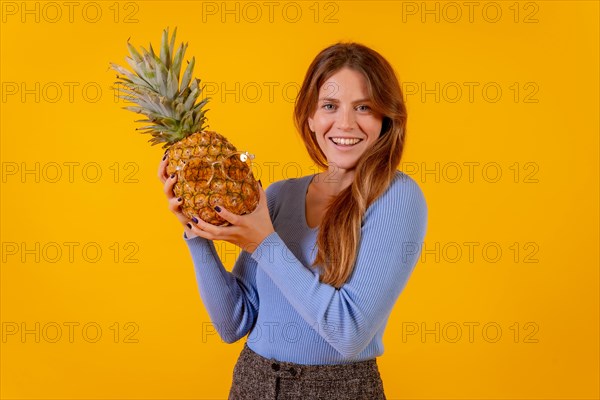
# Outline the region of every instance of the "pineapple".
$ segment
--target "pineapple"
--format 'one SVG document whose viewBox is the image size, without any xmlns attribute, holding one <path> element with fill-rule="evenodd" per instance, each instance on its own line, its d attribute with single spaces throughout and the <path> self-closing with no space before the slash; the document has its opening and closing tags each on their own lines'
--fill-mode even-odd
<svg viewBox="0 0 600 400">
<path fill-rule="evenodd" d="M 137 129 L 153 136 L 149 141 L 154 145 L 162 143 L 168 154 L 167 174 L 177 174 L 178 178 L 173 189 L 175 196 L 184 199 L 181 208 L 183 214 L 190 219 L 195 216 L 214 225 L 224 226 L 230 225 L 213 210 L 219 204 L 235 214 L 241 215 L 252 212 L 257 206 L 259 198 L 258 185 L 251 170 L 251 160 L 254 156 L 246 152 L 240 152 L 223 136 L 216 132 L 207 130 L 204 107 L 210 98 L 200 99 L 202 92 L 199 79 L 192 79 L 195 57 L 188 62 L 183 75 L 180 80 L 180 72 L 187 45 L 182 43 L 175 54 L 174 49 L 176 27 L 169 41 L 168 28 L 163 31 L 160 55 L 156 55 L 150 43 L 149 50 L 141 47 L 141 54 L 127 41 L 131 57 L 125 58 L 135 73 L 111 62 L 111 67 L 118 72 L 115 89 L 119 92 L 118 96 L 138 105 L 123 108 L 145 115 L 146 119 L 136 121 L 150 124 Z"/>
</svg>

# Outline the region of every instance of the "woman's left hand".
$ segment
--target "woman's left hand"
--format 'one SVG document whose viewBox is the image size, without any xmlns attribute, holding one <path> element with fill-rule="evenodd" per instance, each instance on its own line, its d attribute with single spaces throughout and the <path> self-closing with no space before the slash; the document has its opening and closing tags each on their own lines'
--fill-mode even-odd
<svg viewBox="0 0 600 400">
<path fill-rule="evenodd" d="M 275 231 L 271 221 L 270 215 L 268 210 L 266 194 L 259 183 L 259 191 L 260 197 L 257 207 L 252 213 L 243 215 L 238 215 L 226 210 L 223 206 L 219 206 L 220 211 L 215 210 L 220 217 L 232 224 L 229 226 L 219 226 L 208 223 L 202 220 L 196 216 L 197 223 L 190 222 L 191 230 L 194 234 L 210 240 L 223 240 L 234 244 L 251 254 L 265 238 Z"/>
</svg>

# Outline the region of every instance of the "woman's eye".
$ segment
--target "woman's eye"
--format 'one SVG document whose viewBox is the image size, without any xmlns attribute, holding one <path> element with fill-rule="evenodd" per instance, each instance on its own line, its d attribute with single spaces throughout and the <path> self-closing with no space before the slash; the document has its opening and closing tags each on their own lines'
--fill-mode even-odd
<svg viewBox="0 0 600 400">
<path fill-rule="evenodd" d="M 370 107 L 366 105 L 360 105 L 356 108 L 360 111 L 369 111 L 370 109 Z"/>
<path fill-rule="evenodd" d="M 325 110 L 333 110 L 335 106 L 334 105 L 330 103 L 327 103 L 322 106 Z"/>
</svg>

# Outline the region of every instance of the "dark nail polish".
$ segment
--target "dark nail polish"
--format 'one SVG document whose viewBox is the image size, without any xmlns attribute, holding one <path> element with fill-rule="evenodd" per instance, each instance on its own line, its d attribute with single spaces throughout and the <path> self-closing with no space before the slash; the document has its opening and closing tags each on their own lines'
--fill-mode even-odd
<svg viewBox="0 0 600 400">
<path fill-rule="evenodd" d="M 180 202 L 182 201 L 182 198 L 178 198 L 177 201 Z"/>
<path fill-rule="evenodd" d="M 191 229 L 192 227 L 190 223 L 187 223 L 187 227 Z"/>
<path fill-rule="evenodd" d="M 214 208 L 216 212 L 220 212 L 221 210 L 222 209 L 218 206 L 215 206 Z"/>
<path fill-rule="evenodd" d="M 164 160 L 162 161 L 166 160 L 167 156 L 166 154 L 165 154 L 162 160 Z"/>
<path fill-rule="evenodd" d="M 193 216 L 192 220 L 194 223 L 198 223 L 198 219 L 194 217 Z"/>
<path fill-rule="evenodd" d="M 262 183 L 260 179 L 258 182 L 262 189 Z"/>
<path fill-rule="evenodd" d="M 175 174 L 172 174 L 170 177 L 171 179 L 175 177 Z"/>
</svg>

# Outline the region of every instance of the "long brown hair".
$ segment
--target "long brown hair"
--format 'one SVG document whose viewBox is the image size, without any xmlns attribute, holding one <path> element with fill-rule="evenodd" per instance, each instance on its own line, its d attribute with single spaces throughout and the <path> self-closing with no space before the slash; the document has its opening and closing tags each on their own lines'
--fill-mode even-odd
<svg viewBox="0 0 600 400">
<path fill-rule="evenodd" d="M 329 204 L 322 220 L 317 238 L 317 255 L 311 267 L 324 266 L 320 281 L 340 288 L 352 274 L 360 239 L 360 235 L 363 215 L 370 204 L 378 198 L 389 186 L 394 177 L 402 156 L 405 139 L 407 112 L 401 87 L 392 67 L 379 53 L 361 44 L 340 42 L 324 49 L 318 54 L 309 67 L 296 100 L 294 112 L 294 121 L 311 158 L 318 166 L 327 170 L 329 166 L 326 157 L 320 148 L 315 136 L 309 129 L 308 118 L 313 116 L 317 107 L 319 91 L 323 83 L 340 69 L 346 67 L 361 73 L 366 79 L 369 94 L 374 110 L 383 116 L 382 129 L 378 140 L 364 152 L 356 164 L 353 183 L 340 192 Z"/>
</svg>

